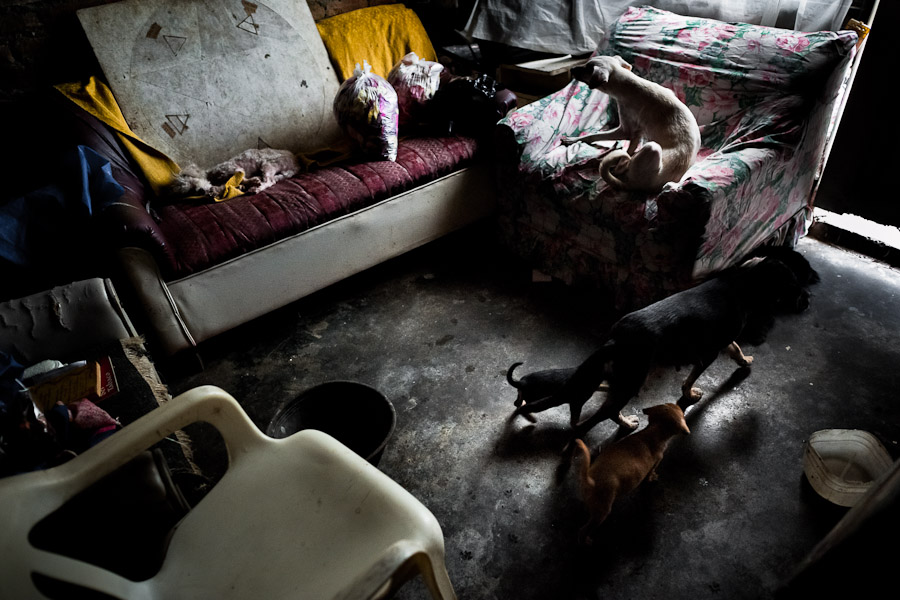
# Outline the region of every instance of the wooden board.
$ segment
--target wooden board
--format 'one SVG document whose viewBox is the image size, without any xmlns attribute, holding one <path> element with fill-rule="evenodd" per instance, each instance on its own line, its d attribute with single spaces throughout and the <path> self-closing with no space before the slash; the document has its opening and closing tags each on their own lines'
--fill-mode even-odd
<svg viewBox="0 0 900 600">
<path fill-rule="evenodd" d="M 339 134 L 331 106 L 339 84 L 306 2 L 291 0 L 268 0 L 264 3 L 246 0 L 129 0 L 78 10 L 78 16 L 128 124 L 137 135 L 182 165 L 192 162 L 208 168 L 249 148 L 270 147 L 302 152 L 330 145 Z"/>
</svg>

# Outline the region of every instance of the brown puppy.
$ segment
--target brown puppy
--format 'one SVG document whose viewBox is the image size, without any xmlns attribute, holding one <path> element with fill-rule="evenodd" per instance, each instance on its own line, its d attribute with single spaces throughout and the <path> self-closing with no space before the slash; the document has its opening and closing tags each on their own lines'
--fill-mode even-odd
<svg viewBox="0 0 900 600">
<path fill-rule="evenodd" d="M 645 428 L 613 444 L 602 452 L 594 463 L 590 465 L 590 452 L 582 440 L 577 439 L 576 443 L 582 452 L 583 458 L 581 473 L 582 496 L 591 517 L 579 534 L 579 543 L 591 543 L 589 535 L 591 528 L 599 525 L 607 518 L 617 498 L 634 490 L 646 479 L 652 481 L 656 479 L 656 467 L 662 459 L 669 441 L 678 434 L 690 434 L 682 409 L 676 404 L 670 403 L 644 409 L 650 420 Z"/>
</svg>

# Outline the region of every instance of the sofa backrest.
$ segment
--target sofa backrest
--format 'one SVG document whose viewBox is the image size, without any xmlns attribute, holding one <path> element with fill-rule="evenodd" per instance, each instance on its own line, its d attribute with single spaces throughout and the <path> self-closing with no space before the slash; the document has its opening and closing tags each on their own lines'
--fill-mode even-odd
<svg viewBox="0 0 900 600">
<path fill-rule="evenodd" d="M 78 11 L 78 17 L 129 126 L 138 136 L 182 165 L 195 163 L 207 168 L 250 148 L 271 147 L 302 153 L 329 146 L 340 136 L 331 108 L 339 83 L 306 2 L 291 0 L 267 0 L 265 4 L 247 0 L 232 3 L 197 0 L 126 0 Z"/>
<path fill-rule="evenodd" d="M 600 54 L 619 55 L 632 64 L 635 73 L 671 89 L 691 109 L 701 126 L 730 117 L 739 111 L 773 98 L 789 94 L 817 98 L 837 66 L 853 52 L 857 37 L 853 31 L 804 32 L 747 24 L 727 23 L 710 19 L 683 16 L 650 7 L 630 8 L 619 18 L 598 50 Z"/>
</svg>

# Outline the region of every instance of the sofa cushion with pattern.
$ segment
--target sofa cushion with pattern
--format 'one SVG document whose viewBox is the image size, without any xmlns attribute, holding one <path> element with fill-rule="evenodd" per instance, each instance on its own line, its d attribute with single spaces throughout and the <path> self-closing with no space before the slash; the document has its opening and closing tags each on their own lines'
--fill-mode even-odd
<svg viewBox="0 0 900 600">
<path fill-rule="evenodd" d="M 159 227 L 168 241 L 167 264 L 161 265 L 168 280 L 198 272 L 232 258 L 366 207 L 443 176 L 471 163 L 479 146 L 476 139 L 460 136 L 413 138 L 401 140 L 396 161 L 350 161 L 309 171 L 281 181 L 257 194 L 241 196 L 224 202 L 196 204 L 182 202 L 157 207 Z"/>
</svg>

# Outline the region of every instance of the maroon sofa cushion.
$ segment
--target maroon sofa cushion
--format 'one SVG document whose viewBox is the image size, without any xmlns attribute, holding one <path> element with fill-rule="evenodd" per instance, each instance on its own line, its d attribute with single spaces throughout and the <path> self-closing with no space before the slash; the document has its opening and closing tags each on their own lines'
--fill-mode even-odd
<svg viewBox="0 0 900 600">
<path fill-rule="evenodd" d="M 222 202 L 205 204 L 176 203 L 156 208 L 158 225 L 169 245 L 166 257 L 171 259 L 164 274 L 168 280 L 185 276 L 360 209 L 450 173 L 467 164 L 475 155 L 479 143 L 474 138 L 458 136 L 400 139 L 396 162 L 386 161 L 348 163 L 320 169 L 284 180 L 257 194 L 242 196 Z"/>
</svg>

